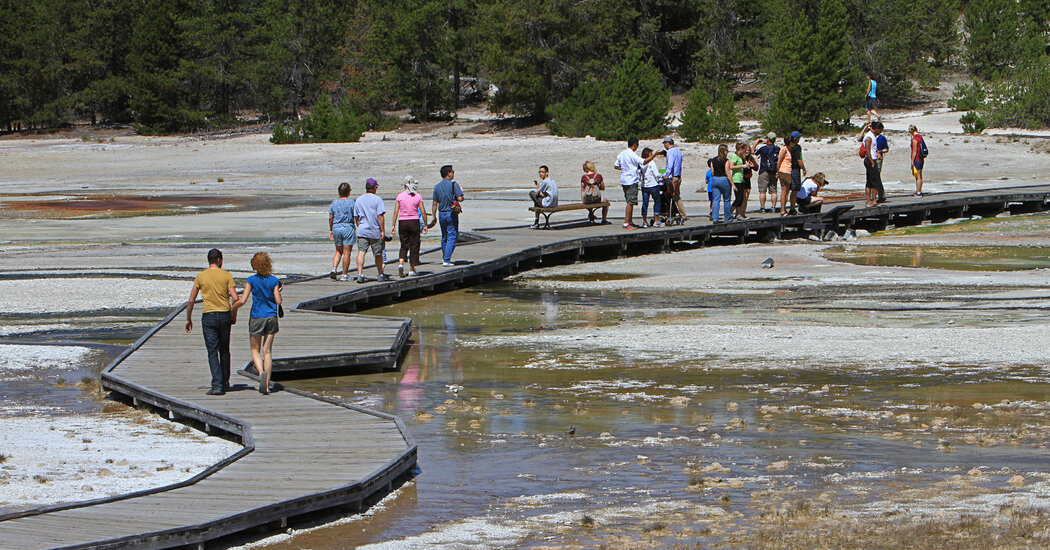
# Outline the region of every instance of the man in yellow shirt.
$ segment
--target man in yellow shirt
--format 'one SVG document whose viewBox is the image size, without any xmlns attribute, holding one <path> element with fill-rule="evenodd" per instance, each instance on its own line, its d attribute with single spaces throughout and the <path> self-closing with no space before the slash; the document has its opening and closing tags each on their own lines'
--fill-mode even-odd
<svg viewBox="0 0 1050 550">
<path fill-rule="evenodd" d="M 211 387 L 206 393 L 210 395 L 224 395 L 229 388 L 230 373 L 230 339 L 231 325 L 237 322 L 231 311 L 231 303 L 239 300 L 232 274 L 222 269 L 223 257 L 219 249 L 211 249 L 208 253 L 209 267 L 197 275 L 190 293 L 186 308 L 187 318 L 185 328 L 187 333 L 191 333 L 193 325 L 192 316 L 193 308 L 199 292 L 203 298 L 203 311 L 201 317 L 202 330 L 207 350 L 211 376 Z"/>
</svg>

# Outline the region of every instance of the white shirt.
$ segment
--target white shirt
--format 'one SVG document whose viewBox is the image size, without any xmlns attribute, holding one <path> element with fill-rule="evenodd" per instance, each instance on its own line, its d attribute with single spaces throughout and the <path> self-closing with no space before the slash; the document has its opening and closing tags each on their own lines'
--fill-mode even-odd
<svg viewBox="0 0 1050 550">
<path fill-rule="evenodd" d="M 819 186 L 817 184 L 812 178 L 807 178 L 802 182 L 801 187 L 797 194 L 797 198 L 802 199 L 806 199 L 810 197 L 813 193 L 817 191 Z"/>
<path fill-rule="evenodd" d="M 538 192 L 547 194 L 542 198 L 541 203 L 543 207 L 557 207 L 558 203 L 558 188 L 554 180 L 548 177 L 541 182 L 538 189 Z"/>
<path fill-rule="evenodd" d="M 869 131 L 865 134 L 864 139 L 866 140 L 870 138 L 869 152 L 871 160 L 877 160 L 878 156 L 877 151 L 877 136 L 873 131 Z"/>
<path fill-rule="evenodd" d="M 651 162 L 645 165 L 642 169 L 643 176 L 642 181 L 642 188 L 651 188 L 659 185 L 659 176 L 658 169 L 655 164 L 655 163 Z"/>
<path fill-rule="evenodd" d="M 615 167 L 621 170 L 620 179 L 620 185 L 625 186 L 636 185 L 640 182 L 641 169 L 644 164 L 644 160 L 634 151 L 629 148 L 627 148 L 618 155 Z"/>
</svg>

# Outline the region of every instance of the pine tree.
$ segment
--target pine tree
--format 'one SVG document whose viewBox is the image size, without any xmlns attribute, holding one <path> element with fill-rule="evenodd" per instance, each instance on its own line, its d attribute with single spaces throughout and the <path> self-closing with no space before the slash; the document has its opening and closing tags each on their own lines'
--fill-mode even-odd
<svg viewBox="0 0 1050 550">
<path fill-rule="evenodd" d="M 655 137 L 666 131 L 666 118 L 671 106 L 670 91 L 664 86 L 661 75 L 648 59 L 643 58 L 641 51 L 636 48 L 631 48 L 627 52 L 623 60 L 610 75 L 604 90 L 605 121 L 594 135 L 600 140 L 622 140 L 631 137 L 646 138 Z"/>
<path fill-rule="evenodd" d="M 967 59 L 971 73 L 983 79 L 994 79 L 1006 72 L 1011 64 L 1016 62 L 1021 52 L 1021 20 L 1017 2 L 1012 0 L 970 0 L 966 6 L 965 23 L 969 36 L 967 43 Z"/>
<path fill-rule="evenodd" d="M 768 89 L 773 95 L 763 126 L 782 135 L 800 129 L 813 122 L 812 106 L 810 99 L 814 82 L 809 62 L 812 58 L 811 45 L 807 22 L 817 17 L 810 17 L 814 10 L 807 10 L 805 1 L 776 0 L 772 31 L 773 53 L 769 55 L 771 68 Z"/>
<path fill-rule="evenodd" d="M 813 111 L 803 113 L 810 123 L 818 123 L 828 119 L 833 130 L 837 131 L 849 126 L 851 106 L 858 105 L 862 94 L 860 86 L 861 79 L 858 69 L 852 63 L 848 41 L 848 35 L 850 31 L 847 12 L 842 0 L 821 0 L 820 18 L 816 28 L 816 34 L 809 38 L 814 42 L 810 63 L 810 70 L 816 73 L 810 80 L 815 93 L 810 96 L 813 101 Z"/>
<path fill-rule="evenodd" d="M 204 119 L 201 114 L 185 107 L 179 72 L 182 56 L 180 37 L 169 2 L 162 0 L 150 0 L 144 7 L 133 27 L 128 57 L 130 105 L 134 113 L 134 119 L 144 131 L 166 133 L 199 128 Z"/>
<path fill-rule="evenodd" d="M 686 95 L 686 105 L 682 115 L 682 122 L 678 129 L 680 135 L 690 141 L 717 141 L 731 139 L 740 132 L 739 116 L 736 109 L 733 95 L 730 91 L 727 83 L 722 83 L 715 87 L 715 91 L 712 95 L 707 85 L 698 85 Z"/>
</svg>

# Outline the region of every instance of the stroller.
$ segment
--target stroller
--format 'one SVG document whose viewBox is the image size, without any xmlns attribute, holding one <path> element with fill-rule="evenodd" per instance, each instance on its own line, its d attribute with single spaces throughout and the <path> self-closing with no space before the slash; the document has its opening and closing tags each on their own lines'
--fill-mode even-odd
<svg viewBox="0 0 1050 550">
<path fill-rule="evenodd" d="M 673 199 L 675 192 L 674 185 L 671 177 L 666 176 L 661 178 L 661 206 L 660 210 L 666 226 L 679 225 L 684 224 L 684 219 L 679 211 L 676 203 Z"/>
</svg>

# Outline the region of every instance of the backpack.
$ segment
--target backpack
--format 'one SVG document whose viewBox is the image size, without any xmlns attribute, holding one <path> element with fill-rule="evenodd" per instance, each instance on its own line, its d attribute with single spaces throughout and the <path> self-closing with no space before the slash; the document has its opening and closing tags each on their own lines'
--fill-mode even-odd
<svg viewBox="0 0 1050 550">
<path fill-rule="evenodd" d="M 919 153 L 922 159 L 925 159 L 929 153 L 924 138 L 920 137 L 919 149 Z"/>
<path fill-rule="evenodd" d="M 767 144 L 762 149 L 763 151 L 761 155 L 763 164 L 767 167 L 767 171 L 776 173 L 776 168 L 777 160 L 779 155 L 780 147 L 772 144 Z"/>
<path fill-rule="evenodd" d="M 867 157 L 867 148 L 863 141 L 860 143 L 859 154 L 860 158 L 866 159 Z"/>
</svg>

